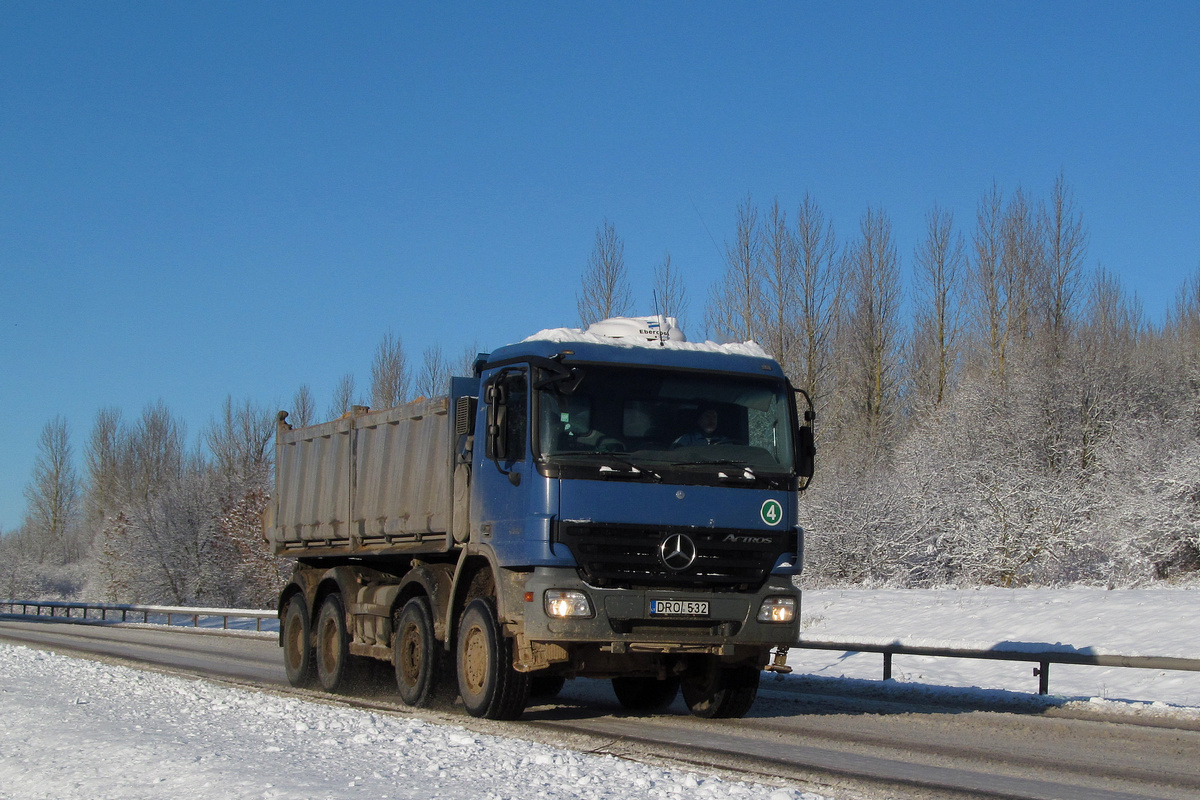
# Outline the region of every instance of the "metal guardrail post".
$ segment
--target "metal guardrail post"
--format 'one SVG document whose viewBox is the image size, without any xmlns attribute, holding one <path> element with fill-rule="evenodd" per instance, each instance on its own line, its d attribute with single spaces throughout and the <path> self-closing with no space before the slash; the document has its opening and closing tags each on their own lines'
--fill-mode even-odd
<svg viewBox="0 0 1200 800">
<path fill-rule="evenodd" d="M 1033 674 L 1039 678 L 1039 689 L 1038 693 L 1041 695 L 1047 695 L 1049 691 L 1049 670 L 1050 662 L 1046 661 L 1042 661 L 1036 669 L 1034 667 Z"/>
</svg>

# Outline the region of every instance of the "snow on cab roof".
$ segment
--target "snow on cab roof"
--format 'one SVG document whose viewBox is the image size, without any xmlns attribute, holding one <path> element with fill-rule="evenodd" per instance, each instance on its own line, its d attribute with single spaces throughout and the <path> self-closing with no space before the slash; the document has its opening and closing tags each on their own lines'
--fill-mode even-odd
<svg viewBox="0 0 1200 800">
<path fill-rule="evenodd" d="M 545 329 L 527 337 L 523 341 L 573 342 L 632 348 L 659 348 L 697 352 L 710 352 L 739 355 L 761 358 L 771 358 L 760 345 L 752 341 L 737 343 L 718 344 L 710 341 L 699 343 L 688 342 L 682 331 L 677 327 L 675 318 L 654 316 L 650 317 L 624 317 L 607 319 L 592 325 L 586 330 L 575 328 L 561 328 Z"/>
</svg>

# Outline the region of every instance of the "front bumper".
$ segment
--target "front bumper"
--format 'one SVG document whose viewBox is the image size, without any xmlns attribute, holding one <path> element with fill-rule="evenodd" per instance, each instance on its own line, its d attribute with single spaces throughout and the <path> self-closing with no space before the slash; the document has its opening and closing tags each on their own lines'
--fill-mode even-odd
<svg viewBox="0 0 1200 800">
<path fill-rule="evenodd" d="M 796 643 L 799 632 L 800 593 L 786 577 L 772 576 L 760 590 L 752 593 L 699 591 L 692 589 L 611 589 L 587 585 L 573 568 L 538 567 L 530 574 L 524 584 L 524 593 L 517 604 L 522 610 L 524 634 L 527 640 L 562 644 L 579 643 L 601 643 L 611 645 L 613 651 L 688 649 L 699 646 L 705 649 L 724 646 L 789 647 Z M 588 595 L 594 614 L 591 618 L 551 618 L 546 613 L 543 600 L 546 590 L 576 590 Z M 763 599 L 776 596 L 795 597 L 796 614 L 790 623 L 762 623 L 757 618 Z M 650 607 L 652 600 L 693 601 L 709 602 L 709 613 L 705 616 L 651 616 Z"/>
</svg>

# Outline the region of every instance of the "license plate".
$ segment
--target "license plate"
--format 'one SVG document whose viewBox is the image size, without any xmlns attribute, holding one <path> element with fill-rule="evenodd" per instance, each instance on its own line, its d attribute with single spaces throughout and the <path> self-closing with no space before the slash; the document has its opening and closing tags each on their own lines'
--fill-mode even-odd
<svg viewBox="0 0 1200 800">
<path fill-rule="evenodd" d="M 672 600 L 650 600 L 650 616 L 709 616 L 709 601 L 694 601 Z"/>
</svg>

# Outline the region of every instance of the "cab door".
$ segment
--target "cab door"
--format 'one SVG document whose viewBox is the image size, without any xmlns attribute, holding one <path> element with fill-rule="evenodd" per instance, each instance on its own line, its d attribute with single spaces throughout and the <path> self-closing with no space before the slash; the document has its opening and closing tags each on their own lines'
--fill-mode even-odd
<svg viewBox="0 0 1200 800">
<path fill-rule="evenodd" d="M 483 432 L 483 447 L 476 446 L 474 473 L 476 490 L 473 494 L 471 515 L 482 543 L 491 543 L 501 561 L 506 561 L 504 550 L 519 550 L 529 512 L 529 489 L 533 472 L 529 443 L 530 398 L 528 369 L 524 367 L 510 367 L 499 371 L 485 381 L 479 411 L 477 429 Z"/>
</svg>

